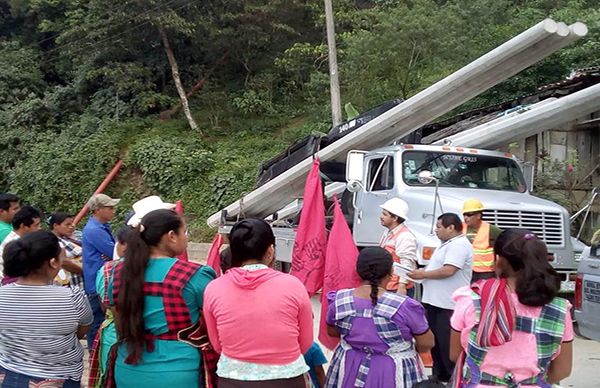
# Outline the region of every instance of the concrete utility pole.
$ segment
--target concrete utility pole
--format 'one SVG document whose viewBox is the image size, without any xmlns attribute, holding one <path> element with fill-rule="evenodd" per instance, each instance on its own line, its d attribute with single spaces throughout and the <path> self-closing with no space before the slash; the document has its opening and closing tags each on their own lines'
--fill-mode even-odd
<svg viewBox="0 0 600 388">
<path fill-rule="evenodd" d="M 326 25 L 328 48 L 330 79 L 330 91 L 331 99 L 332 121 L 334 127 L 342 122 L 341 103 L 337 63 L 334 20 L 333 17 L 333 13 L 332 0 L 324 0 L 325 4 Z"/>
</svg>

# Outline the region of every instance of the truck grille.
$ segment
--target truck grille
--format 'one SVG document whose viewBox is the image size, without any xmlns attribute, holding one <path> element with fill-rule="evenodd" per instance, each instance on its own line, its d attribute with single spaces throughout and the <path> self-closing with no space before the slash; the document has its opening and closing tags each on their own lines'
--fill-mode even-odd
<svg viewBox="0 0 600 388">
<path fill-rule="evenodd" d="M 502 229 L 519 228 L 531 230 L 549 246 L 564 246 L 564 231 L 563 218 L 561 213 L 538 212 L 505 210 L 485 210 L 483 213 L 483 219 L 497 226 Z"/>
</svg>

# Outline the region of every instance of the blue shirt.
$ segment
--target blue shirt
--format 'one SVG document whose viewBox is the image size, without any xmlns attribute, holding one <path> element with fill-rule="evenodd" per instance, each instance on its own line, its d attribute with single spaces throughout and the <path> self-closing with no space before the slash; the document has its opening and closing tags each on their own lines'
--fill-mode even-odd
<svg viewBox="0 0 600 388">
<path fill-rule="evenodd" d="M 316 388 L 321 388 L 318 382 L 315 368 L 322 365 L 326 364 L 327 360 L 321 348 L 318 343 L 314 342 L 311 347 L 304 355 L 305 362 L 309 366 L 310 370 L 309 372 L 313 383 Z"/>
<path fill-rule="evenodd" d="M 82 245 L 82 255 L 84 278 L 84 287 L 87 294 L 92 295 L 96 294 L 96 278 L 98 270 L 103 266 L 106 261 L 112 260 L 113 253 L 115 245 L 115 241 L 108 223 L 102 224 L 99 220 L 91 216 L 83 230 Z"/>
</svg>

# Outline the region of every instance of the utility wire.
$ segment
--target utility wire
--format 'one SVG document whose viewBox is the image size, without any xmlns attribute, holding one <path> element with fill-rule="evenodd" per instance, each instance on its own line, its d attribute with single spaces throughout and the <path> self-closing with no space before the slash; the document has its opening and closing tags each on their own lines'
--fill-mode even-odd
<svg viewBox="0 0 600 388">
<path fill-rule="evenodd" d="M 127 20 L 116 25 L 117 26 L 124 25 L 133 20 L 137 18 L 158 10 L 178 1 L 180 0 L 171 0 L 158 6 L 127 19 Z M 88 37 L 84 35 L 83 37 L 51 49 L 42 54 L 47 55 L 59 50 L 61 50 L 76 43 L 86 40 Z M 137 26 L 138 27 L 148 23 L 150 21 L 147 21 Z M 192 0 L 187 2 L 184 6 L 194 1 Z M 128 29 L 123 32 L 124 33 L 129 31 L 132 29 Z M 117 36 L 122 35 L 122 33 L 115 35 Z M 83 49 L 90 45 L 82 47 Z"/>
<path fill-rule="evenodd" d="M 103 43 L 111 41 L 115 38 L 137 29 L 143 26 L 152 22 L 152 20 L 148 20 L 143 22 L 116 34 L 108 36 L 108 37 L 95 42 L 84 45 L 74 49 L 71 53 L 78 53 L 82 51 L 82 50 L 91 49 L 98 46 Z M 171 11 L 176 11 L 185 7 L 192 3 L 193 3 L 199 0 L 188 0 L 183 4 L 177 7 L 171 9 Z M 46 64 L 50 64 L 55 62 L 61 59 L 60 57 L 56 57 L 45 61 Z M 71 44 L 67 44 L 59 48 L 64 48 Z M 118 39 L 113 41 L 116 43 L 122 39 Z M 52 50 L 53 52 L 59 49 L 58 47 Z M 177 0 L 173 0 L 169 3 L 172 3 Z M 46 54 L 50 52 L 49 50 Z"/>
<path fill-rule="evenodd" d="M 111 13 L 119 12 L 130 6 L 129 2 L 124 2 L 121 6 L 113 9 L 114 8 L 108 8 L 106 9 L 110 11 L 103 16 L 104 19 L 108 17 Z M 63 33 L 57 33 L 53 35 L 51 35 L 51 36 L 31 44 L 25 47 L 31 47 L 38 46 L 44 43 L 60 36 Z M 125 24 L 127 21 L 123 22 L 118 24 L 118 25 Z M 133 18 L 129 19 L 133 21 Z"/>
</svg>

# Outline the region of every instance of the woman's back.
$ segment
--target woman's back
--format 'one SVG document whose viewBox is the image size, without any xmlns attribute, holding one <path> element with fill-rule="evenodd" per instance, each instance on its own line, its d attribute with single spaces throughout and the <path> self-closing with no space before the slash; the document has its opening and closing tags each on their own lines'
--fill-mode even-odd
<svg viewBox="0 0 600 388">
<path fill-rule="evenodd" d="M 91 324 L 93 318 L 85 295 L 81 289 L 50 285 L 46 286 L 31 286 L 14 283 L 0 288 L 0 365 L 7 369 L 34 376 L 62 378 L 79 380 L 83 370 L 82 360 L 83 356 L 83 349 L 76 336 L 77 327 Z"/>
<path fill-rule="evenodd" d="M 498 346 L 490 347 L 481 366 L 482 371 L 495 376 L 504 376 L 507 371 L 512 372 L 517 382 L 537 375 L 540 371 L 538 364 L 538 348 L 535 334 L 514 329 L 511 341 Z M 474 303 L 471 288 L 465 287 L 456 291 L 454 297 L 456 304 L 451 323 L 453 329 L 461 332 L 461 343 L 463 348 L 467 348 L 471 330 L 476 325 L 476 308 Z M 517 316 L 535 320 L 539 318 L 543 307 L 528 306 L 520 303 L 516 292 L 511 292 L 511 297 Z M 569 310 L 571 306 L 567 301 L 567 310 L 564 322 L 564 331 L 562 342 L 572 341 L 574 337 L 572 322 Z M 485 388 L 487 385 L 478 385 Z"/>
<path fill-rule="evenodd" d="M 312 307 L 305 288 L 298 279 L 290 275 L 278 272 L 264 266 L 259 265 L 256 270 L 246 270 L 251 266 L 230 269 L 225 275 L 211 283 L 207 288 L 205 298 L 205 314 L 211 341 L 217 351 L 237 360 L 262 364 L 285 364 L 293 362 L 309 349 L 313 342 L 312 323 Z"/>
<path fill-rule="evenodd" d="M 160 373 L 162 371 L 179 371 L 194 370 L 198 368 L 200 357 L 198 349 L 180 341 L 153 339 L 154 350 L 150 353 L 147 348 L 142 355 L 142 363 L 135 365 L 126 364 L 124 360 L 127 356 L 127 349 L 125 345 L 120 347 L 117 364 L 120 368 L 133 369 L 140 371 Z M 181 293 L 185 301 L 191 322 L 194 323 L 198 321 L 203 302 L 203 293 L 206 286 L 216 275 L 210 267 L 204 266 L 200 268 L 195 264 L 178 262 L 177 258 L 154 258 L 149 260 L 144 276 L 146 284 L 164 284 L 166 277 L 176 263 L 185 266 L 193 266 L 194 273 L 185 285 Z M 169 332 L 165 307 L 165 301 L 162 295 L 151 295 L 144 293 L 144 309 L 143 314 L 145 331 L 156 336 Z M 110 279 L 109 292 L 113 291 L 114 280 Z"/>
<path fill-rule="evenodd" d="M 413 299 L 399 296 L 403 299 L 398 308 L 389 320 L 400 333 L 399 341 L 411 341 L 415 335 L 420 335 L 424 333 L 429 329 L 428 324 L 424 315 L 424 310 L 421 304 Z M 359 348 L 366 346 L 372 347 L 374 351 L 383 352 L 387 351 L 390 346 L 384 342 L 378 333 L 375 323 L 372 317 L 365 317 L 357 316 L 352 318 L 353 322 L 349 333 L 344 336 L 344 340 L 354 347 Z M 353 295 L 353 303 L 356 310 L 361 311 L 373 309 L 372 300 L 361 298 Z M 331 292 L 328 296 L 329 307 L 326 321 L 332 325 L 335 323 L 335 293 Z M 379 298 L 379 304 L 384 298 Z"/>
</svg>

